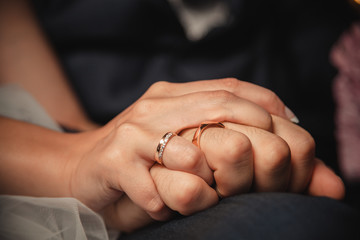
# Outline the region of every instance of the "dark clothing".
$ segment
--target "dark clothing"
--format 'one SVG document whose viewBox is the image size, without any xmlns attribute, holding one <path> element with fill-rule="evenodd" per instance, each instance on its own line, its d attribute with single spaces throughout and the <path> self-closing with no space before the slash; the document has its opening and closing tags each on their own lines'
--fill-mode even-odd
<svg viewBox="0 0 360 240">
<path fill-rule="evenodd" d="M 297 240 L 319 240 L 360 239 L 360 221 L 359 214 L 356 215 L 354 210 L 343 204 L 327 198 L 318 198 L 286 193 L 257 193 L 255 194 L 246 194 L 228 198 L 222 200 L 220 204 L 210 209 L 188 217 L 181 217 L 166 223 L 159 223 L 124 237 L 121 239 L 128 240 L 144 239 L 169 240 L 197 239 L 216 240 L 220 239 L 225 240 L 235 239 L 238 240 L 272 239 L 276 240 L 280 239 Z"/>
</svg>

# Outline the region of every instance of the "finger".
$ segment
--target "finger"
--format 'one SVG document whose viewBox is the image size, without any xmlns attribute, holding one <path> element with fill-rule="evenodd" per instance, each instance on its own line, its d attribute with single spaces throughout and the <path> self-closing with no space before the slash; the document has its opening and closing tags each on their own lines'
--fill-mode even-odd
<svg viewBox="0 0 360 240">
<path fill-rule="evenodd" d="M 114 203 L 108 206 L 102 211 L 102 215 L 106 226 L 111 229 L 116 229 L 128 233 L 132 232 L 135 230 L 145 226 L 149 224 L 154 221 L 145 211 L 129 199 L 128 195 L 124 195 L 124 196 Z M 171 215 L 171 210 L 169 210 L 169 219 Z"/>
<path fill-rule="evenodd" d="M 315 164 L 310 183 L 307 191 L 309 195 L 318 196 L 324 196 L 339 200 L 343 199 L 345 195 L 345 189 L 343 181 L 328 167 L 319 159 L 315 159 Z"/>
<path fill-rule="evenodd" d="M 291 172 L 291 176 L 288 190 L 292 192 L 301 192 L 305 190 L 310 181 L 312 174 L 314 165 L 315 153 L 315 144 L 314 140 L 308 132 L 297 125 L 284 120 L 284 119 L 274 116 L 273 117 L 273 132 L 280 137 L 285 140 L 289 147 L 291 152 L 291 163 L 292 167 Z"/>
<path fill-rule="evenodd" d="M 206 160 L 205 156 L 201 150 L 182 137 L 178 136 L 174 136 L 169 142 L 164 150 L 163 159 L 163 165 L 168 169 L 187 172 L 198 176 L 204 179 L 205 182 L 210 186 L 213 182 L 213 172 L 209 167 Z"/>
<path fill-rule="evenodd" d="M 163 99 L 150 99 L 139 101 L 134 107 L 132 111 L 134 116 L 132 121 L 137 127 L 149 132 L 145 132 L 140 136 L 149 135 L 138 139 L 141 143 L 137 142 L 137 150 L 145 157 L 149 159 L 154 159 L 154 152 L 160 140 L 164 133 L 169 131 L 176 132 L 186 128 L 198 127 L 202 122 L 209 121 L 216 121 L 214 122 L 226 121 L 253 126 L 267 130 L 271 130 L 272 126 L 272 120 L 271 115 L 262 108 L 255 104 L 240 98 L 226 91 L 216 91 L 212 92 L 206 92 L 194 93 L 178 97 Z"/>
<path fill-rule="evenodd" d="M 164 205 L 157 193 L 148 171 L 150 167 L 149 163 L 154 160 L 155 150 L 162 135 L 167 131 L 172 131 L 194 126 L 198 126 L 201 122 L 208 121 L 228 121 L 252 125 L 261 128 L 268 129 L 272 126 L 271 122 L 272 118 L 264 109 L 251 102 L 244 100 L 226 91 L 215 91 L 211 92 L 192 93 L 187 95 L 164 99 L 149 99 L 140 101 L 136 104 L 128 115 L 114 121 L 116 132 L 122 140 L 115 144 L 112 152 L 120 152 L 115 149 L 122 145 L 123 152 L 121 154 L 124 159 L 132 159 L 133 163 L 126 162 L 128 166 L 121 170 L 122 174 L 118 178 L 122 188 L 134 202 L 143 208 L 153 217 L 160 220 L 163 218 L 162 214 Z M 129 121 L 125 124 L 120 122 L 122 121 Z M 130 150 L 126 151 L 128 145 Z M 114 126 L 109 125 L 109 129 Z M 137 153 L 132 155 L 131 152 Z"/>
<path fill-rule="evenodd" d="M 292 111 L 288 108 L 285 105 L 275 93 L 270 90 L 254 84 L 233 78 L 225 78 L 223 79 L 207 80 L 190 82 L 188 83 L 180 83 L 158 82 L 152 85 L 145 96 L 146 97 L 150 95 L 152 97 L 178 96 L 196 92 L 205 91 L 225 90 L 234 94 L 239 97 L 249 100 L 261 106 L 269 112 L 298 123 L 298 120 Z"/>
<path fill-rule="evenodd" d="M 267 130 L 272 130 L 272 119 L 270 114 L 258 105 L 238 97 L 226 91 L 214 91 L 212 92 L 205 92 L 193 93 L 177 97 L 165 98 L 156 98 L 139 100 L 132 107 L 127 114 L 119 116 L 106 126 L 109 132 L 115 128 L 121 133 L 134 143 L 136 152 L 145 159 L 154 161 L 155 157 L 154 153 L 158 145 L 160 140 L 166 132 L 178 132 L 183 129 L 197 127 L 203 122 L 208 121 L 216 121 L 214 122 L 226 121 L 253 126 Z"/>
<path fill-rule="evenodd" d="M 162 221 L 168 219 L 168 211 L 165 205 L 158 192 L 151 176 L 150 177 L 149 169 L 140 165 L 135 164 L 127 169 L 127 174 L 123 174 L 119 179 L 121 183 L 122 188 L 133 202 L 138 205 L 148 213 L 153 219 Z"/>
<path fill-rule="evenodd" d="M 184 215 L 189 215 L 206 209 L 214 205 L 218 202 L 218 197 L 214 189 L 211 188 L 204 180 L 197 176 L 184 172 L 171 170 L 159 165 L 154 165 L 151 169 L 151 174 L 157 187 L 157 189 L 163 200 L 169 208 Z"/>
<path fill-rule="evenodd" d="M 258 192 L 271 191 L 283 191 L 287 189 L 290 176 L 291 167 L 290 156 L 290 149 L 286 142 L 281 138 L 276 135 L 261 129 L 247 126 L 229 123 L 223 123 L 228 128 L 241 133 L 247 136 L 252 145 L 254 168 L 254 176 L 253 189 Z"/>
<path fill-rule="evenodd" d="M 228 129 L 209 127 L 201 135 L 200 147 L 204 153 L 209 166 L 214 172 L 214 176 L 218 193 L 222 196 L 226 197 L 240 193 L 247 192 L 251 187 L 253 176 L 253 161 L 252 146 L 250 141 L 244 134 Z M 184 132 L 182 136 L 190 142 L 195 130 L 193 129 Z"/>
<path fill-rule="evenodd" d="M 240 98 L 229 92 L 222 90 L 217 91 L 207 91 L 192 93 L 176 97 L 144 99 L 139 101 L 132 108 L 133 122 L 140 122 L 144 125 L 144 120 L 151 120 L 152 125 L 152 129 L 164 129 L 165 125 L 171 132 L 175 129 L 181 129 L 193 127 L 197 127 L 201 122 L 208 121 L 227 121 L 242 124 L 249 125 L 267 130 L 270 130 L 272 126 L 272 119 L 270 114 L 264 109 L 256 104 L 244 99 Z"/>
<path fill-rule="evenodd" d="M 138 205 L 148 213 L 153 219 L 160 220 L 166 219 L 167 215 L 166 207 L 164 203 L 157 192 L 156 187 L 150 174 L 149 170 L 153 163 L 138 156 L 138 154 L 130 147 L 136 145 L 136 138 L 128 138 L 129 135 L 136 135 L 139 133 L 136 128 L 126 127 L 123 126 L 110 133 L 107 137 L 102 140 L 100 146 L 105 147 L 101 151 L 103 156 L 97 161 L 101 161 L 105 162 L 101 165 L 105 167 L 106 176 L 102 176 L 103 171 L 100 171 L 100 175 L 99 179 L 104 179 L 105 183 L 101 182 L 104 185 L 111 189 L 125 192 L 134 203 Z"/>
</svg>

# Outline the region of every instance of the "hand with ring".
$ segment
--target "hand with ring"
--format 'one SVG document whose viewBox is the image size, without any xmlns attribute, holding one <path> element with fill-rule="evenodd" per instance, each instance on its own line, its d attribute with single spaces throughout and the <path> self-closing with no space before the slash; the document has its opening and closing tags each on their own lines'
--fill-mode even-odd
<svg viewBox="0 0 360 240">
<path fill-rule="evenodd" d="M 205 121 L 225 121 L 244 124 L 267 130 L 272 129 L 272 119 L 270 114 L 263 108 L 253 102 L 240 97 L 239 95 L 222 89 L 218 86 L 201 91 L 189 83 L 183 85 L 183 92 L 173 92 L 172 96 L 167 96 L 168 90 L 164 88 L 164 84 L 157 84 L 148 91 L 145 95 L 115 118 L 105 126 L 97 130 L 80 134 L 78 143 L 82 145 L 77 147 L 77 153 L 67 165 L 71 175 L 70 190 L 72 196 L 79 199 L 94 210 L 101 210 L 107 205 L 120 197 L 124 192 L 137 204 L 146 211 L 156 220 L 162 220 L 168 218 L 168 211 L 158 192 L 150 173 L 150 169 L 155 163 L 154 153 L 160 138 L 167 132 L 173 131 L 177 132 L 181 129 L 195 127 Z M 180 160 L 205 157 L 197 147 L 182 137 L 176 136 L 169 142 L 176 142 L 176 147 L 172 162 L 179 162 Z M 208 167 L 205 160 L 197 169 L 181 169 L 194 174 L 198 174 L 210 184 L 212 180 L 212 172 Z M 244 91 L 245 96 L 252 87 L 256 92 L 259 87 L 248 83 L 248 91 Z M 216 81 L 226 87 L 233 89 L 226 81 Z M 202 83 L 198 86 L 206 86 L 206 83 Z M 164 95 L 158 95 L 159 89 Z"/>
<path fill-rule="evenodd" d="M 223 123 L 227 128 L 210 127 L 203 131 L 199 140 L 201 150 L 194 145 L 185 144 L 185 138 L 190 144 L 196 131 L 196 127 L 182 132 L 183 137 L 174 135 L 171 139 L 159 144 L 159 136 L 153 149 L 164 146 L 162 158 L 163 166 L 157 164 L 151 168 L 151 174 L 160 197 L 169 208 L 186 215 L 205 209 L 217 203 L 218 199 L 217 192 L 225 197 L 239 193 L 246 192 L 251 188 L 256 191 L 283 191 L 300 192 L 307 191 L 313 195 L 324 195 L 340 199 L 343 193 L 343 187 L 335 174 L 314 157 L 314 142 L 310 135 L 304 130 L 286 119 L 285 107 L 277 97 L 267 90 L 248 84 L 263 95 L 260 97 L 255 94 L 251 95 L 253 101 L 281 117 L 270 115 L 269 123 L 247 122 L 228 120 Z M 122 206 L 126 206 L 126 209 L 138 208 L 126 197 L 122 197 L 111 209 L 110 225 L 126 230 L 127 223 L 133 227 L 138 225 L 141 221 L 131 223 L 128 217 L 126 222 L 121 216 L 127 216 Z M 159 101 L 159 97 L 153 95 L 147 98 L 145 93 L 143 100 Z M 162 219 L 166 219 L 170 215 L 164 204 L 163 212 Z M 322 188 L 322 184 L 331 184 L 336 187 L 332 190 Z M 271 108 L 267 107 L 265 99 L 270 96 L 274 101 L 270 102 Z M 194 93 L 182 93 L 177 85 L 177 91 L 185 96 L 189 96 Z M 147 106 L 157 111 L 157 104 Z M 118 216 L 117 211 L 112 208 L 123 209 Z M 211 186 L 216 183 L 217 193 Z M 132 200 L 136 203 L 135 199 L 125 190 Z M 220 118 L 211 118 L 212 123 Z M 167 131 L 181 128 L 166 128 Z M 163 92 L 176 92 L 169 89 Z M 149 92 L 155 93 L 154 89 L 150 89 Z M 136 104 L 129 108 L 136 108 Z M 198 126 L 204 121 L 199 121 Z M 225 80 L 226 83 L 233 80 Z M 243 108 L 242 112 L 247 113 Z M 175 98 L 180 98 L 175 94 Z M 144 219 L 148 219 L 144 214 Z M 241 124 L 229 123 L 236 122 Z"/>
<path fill-rule="evenodd" d="M 214 171 L 214 178 L 216 185 L 216 190 L 200 177 L 201 173 L 191 174 L 186 171 L 187 167 L 196 169 L 204 158 L 199 158 L 190 164 L 182 161 L 176 162 L 171 161 L 173 148 L 176 148 L 176 142 L 170 141 L 164 153 L 163 165 L 153 165 L 151 173 L 160 195 L 168 207 L 184 215 L 189 215 L 208 208 L 217 203 L 219 193 L 223 198 L 240 193 L 245 193 L 251 190 L 256 192 L 275 191 L 303 192 L 315 196 L 326 196 L 338 199 L 343 198 L 344 188 L 341 181 L 335 174 L 318 159 L 314 159 L 313 148 L 313 141 L 310 135 L 298 126 L 273 115 L 274 133 L 252 127 L 230 123 L 223 123 L 227 128 L 211 127 L 207 128 L 201 136 L 201 148 L 204 153 L 209 168 Z M 144 225 L 152 220 L 125 196 L 117 204 L 106 211 L 109 225 L 127 231 Z M 193 140 L 193 135 L 198 129 L 189 129 L 181 135 L 189 141 Z M 128 212 L 128 215 L 124 215 L 124 211 Z M 290 154 L 293 149 L 295 154 Z M 128 217 L 136 215 L 136 218 Z M 181 171 L 173 169 L 182 169 Z"/>
</svg>

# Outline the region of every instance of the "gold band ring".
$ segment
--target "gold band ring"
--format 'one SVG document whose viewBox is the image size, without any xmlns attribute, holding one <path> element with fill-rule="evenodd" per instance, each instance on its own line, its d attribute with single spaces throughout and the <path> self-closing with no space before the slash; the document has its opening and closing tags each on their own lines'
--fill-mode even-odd
<svg viewBox="0 0 360 240">
<path fill-rule="evenodd" d="M 176 133 L 172 132 L 167 132 L 161 139 L 158 145 L 156 150 L 155 157 L 156 162 L 160 164 L 161 166 L 163 163 L 163 155 L 165 148 L 167 144 L 170 140 L 172 138 L 177 135 Z"/>
<path fill-rule="evenodd" d="M 201 135 L 203 132 L 205 130 L 210 127 L 216 127 L 225 128 L 224 124 L 220 122 L 215 122 L 207 121 L 209 122 L 204 122 L 200 124 L 200 125 L 196 131 L 193 137 L 192 142 L 195 145 L 200 148 L 200 141 Z"/>
</svg>

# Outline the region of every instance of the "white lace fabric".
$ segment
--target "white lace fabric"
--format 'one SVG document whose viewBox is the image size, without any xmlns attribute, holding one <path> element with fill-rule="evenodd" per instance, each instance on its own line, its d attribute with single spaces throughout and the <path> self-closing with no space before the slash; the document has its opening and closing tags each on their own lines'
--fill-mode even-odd
<svg viewBox="0 0 360 240">
<path fill-rule="evenodd" d="M 0 195 L 0 240 L 59 240 L 63 239 L 68 240 L 99 240 L 116 239 L 119 234 L 117 231 L 108 231 L 101 216 L 96 213 L 74 198 L 54 198 L 36 197 L 20 196 Z M 30 94 L 20 87 L 15 85 L 7 85 L 5 86 L 0 86 L 0 116 L 3 116 L 32 123 L 47 128 L 57 131 L 61 131 L 61 129 L 57 124 L 46 112 L 43 108 Z"/>
<path fill-rule="evenodd" d="M 0 239 L 6 240 L 15 239 L 20 240 L 24 239 L 48 240 L 77 239 L 82 240 L 99 240 L 116 239 L 117 234 L 112 233 L 110 238 L 102 218 L 97 214 L 77 200 L 73 198 L 46 198 L 2 195 L 0 199 Z"/>
</svg>

